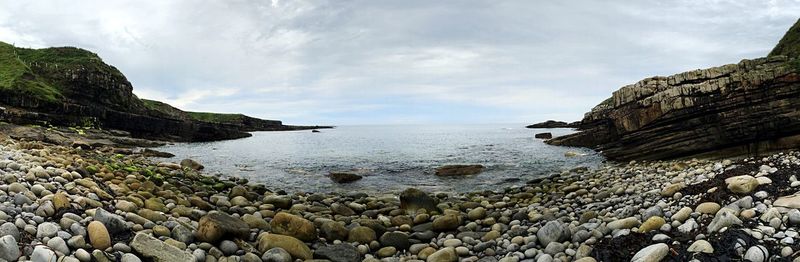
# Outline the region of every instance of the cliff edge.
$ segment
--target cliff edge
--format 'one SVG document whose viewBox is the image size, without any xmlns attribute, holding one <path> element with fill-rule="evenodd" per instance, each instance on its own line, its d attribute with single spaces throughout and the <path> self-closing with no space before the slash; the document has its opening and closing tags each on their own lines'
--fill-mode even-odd
<svg viewBox="0 0 800 262">
<path fill-rule="evenodd" d="M 800 20 L 787 33 L 769 56 L 717 67 L 686 72 L 666 77 L 651 77 L 621 88 L 613 93 L 611 97 L 586 113 L 580 124 L 581 132 L 552 139 L 546 142 L 555 145 L 591 147 L 600 151 L 610 159 L 619 160 L 641 159 L 646 160 L 665 159 L 696 156 L 717 156 L 758 155 L 770 151 L 800 147 L 800 58 Z"/>
<path fill-rule="evenodd" d="M 280 121 L 259 119 L 237 114 L 236 121 L 212 121 L 216 119 L 235 119 L 223 117 L 230 114 L 201 113 L 185 112 L 162 102 L 140 99 L 132 93 L 133 86 L 119 70 L 103 62 L 99 56 L 87 50 L 71 47 L 61 47 L 38 49 L 19 48 L 0 41 L 0 120 L 23 124 L 30 124 L 87 127 L 127 131 L 135 137 L 176 141 L 210 141 L 248 137 L 250 131 L 265 131 L 307 129 L 321 127 L 306 127 L 286 126 Z M 205 118 L 194 117 L 199 114 Z"/>
</svg>

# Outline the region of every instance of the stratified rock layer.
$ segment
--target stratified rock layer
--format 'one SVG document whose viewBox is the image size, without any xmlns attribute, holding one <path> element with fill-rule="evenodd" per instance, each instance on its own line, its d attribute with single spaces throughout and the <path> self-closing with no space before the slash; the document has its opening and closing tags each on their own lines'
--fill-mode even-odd
<svg viewBox="0 0 800 262">
<path fill-rule="evenodd" d="M 662 159 L 701 155 L 723 156 L 749 154 L 753 155 L 762 152 L 796 147 L 800 145 L 800 89 L 797 61 L 783 56 L 772 56 L 711 68 L 686 72 L 666 77 L 653 77 L 621 88 L 610 98 L 585 115 L 581 125 L 582 132 L 549 140 L 549 144 L 558 145 L 594 147 L 610 158 L 619 160 L 638 159 Z"/>
</svg>

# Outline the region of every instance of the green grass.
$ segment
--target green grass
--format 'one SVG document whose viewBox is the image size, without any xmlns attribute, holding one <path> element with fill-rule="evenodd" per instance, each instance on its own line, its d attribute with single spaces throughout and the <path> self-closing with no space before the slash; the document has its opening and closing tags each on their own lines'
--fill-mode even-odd
<svg viewBox="0 0 800 262">
<path fill-rule="evenodd" d="M 782 55 L 791 57 L 795 57 L 800 56 L 800 20 L 797 21 L 787 32 L 772 51 L 770 52 L 769 56 Z"/>
<path fill-rule="evenodd" d="M 205 122 L 218 123 L 230 123 L 239 121 L 246 116 L 242 114 L 225 114 L 219 113 L 197 112 L 186 112 L 192 119 Z"/>
<path fill-rule="evenodd" d="M 0 90 L 19 95 L 27 95 L 44 101 L 53 102 L 59 100 L 61 97 L 59 90 L 41 79 L 41 77 L 33 73 L 32 71 L 20 57 L 19 49 L 5 43 L 0 42 Z"/>
</svg>

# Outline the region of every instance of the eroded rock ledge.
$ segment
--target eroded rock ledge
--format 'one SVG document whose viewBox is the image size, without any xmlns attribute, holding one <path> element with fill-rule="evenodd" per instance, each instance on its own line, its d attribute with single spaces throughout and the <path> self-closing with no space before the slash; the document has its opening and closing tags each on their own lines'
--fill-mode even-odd
<svg viewBox="0 0 800 262">
<path fill-rule="evenodd" d="M 611 159 L 661 159 L 700 155 L 732 155 L 751 154 L 800 146 L 800 114 L 797 110 L 800 106 L 800 77 L 796 60 L 781 55 L 751 60 L 744 60 L 739 63 L 681 73 L 667 77 L 652 77 L 621 88 L 605 101 L 586 114 L 581 123 L 582 132 L 549 140 L 549 144 L 558 145 L 595 147 Z"/>
</svg>

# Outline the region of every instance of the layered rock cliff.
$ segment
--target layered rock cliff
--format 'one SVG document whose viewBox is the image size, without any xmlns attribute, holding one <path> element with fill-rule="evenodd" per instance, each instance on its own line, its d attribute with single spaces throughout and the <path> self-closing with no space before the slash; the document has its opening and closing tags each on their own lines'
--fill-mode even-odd
<svg viewBox="0 0 800 262">
<path fill-rule="evenodd" d="M 157 101 L 141 100 L 132 93 L 133 87 L 121 72 L 114 67 L 104 63 L 96 54 L 79 48 L 67 47 L 36 49 L 17 48 L 5 43 L 0 42 L 0 112 L 0 120 L 26 124 L 45 124 L 67 126 L 89 126 L 98 128 L 124 130 L 137 137 L 182 141 L 206 141 L 238 138 L 250 136 L 249 131 L 274 130 L 292 130 L 312 127 L 285 126 L 279 121 L 258 119 L 240 115 L 245 121 L 234 122 L 210 121 L 193 118 L 191 112 L 186 112 Z M 205 113 L 210 116 L 220 116 L 224 114 Z"/>
<path fill-rule="evenodd" d="M 552 139 L 547 142 L 556 145 L 594 147 L 611 159 L 621 160 L 638 159 L 664 159 L 695 156 L 757 155 L 768 151 L 800 147 L 800 63 L 795 50 L 800 50 L 800 26 L 795 25 L 768 57 L 742 61 L 735 64 L 686 72 L 666 77 L 652 77 L 624 87 L 613 93 L 612 97 L 597 106 L 585 115 L 580 125 L 582 132 Z"/>
</svg>

